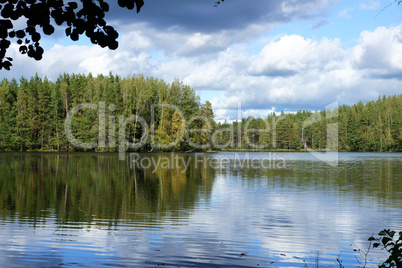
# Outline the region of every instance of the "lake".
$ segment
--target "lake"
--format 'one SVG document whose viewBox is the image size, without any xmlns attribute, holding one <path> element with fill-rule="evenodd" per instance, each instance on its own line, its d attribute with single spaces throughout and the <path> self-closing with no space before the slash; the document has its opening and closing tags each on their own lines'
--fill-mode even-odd
<svg viewBox="0 0 402 268">
<path fill-rule="evenodd" d="M 339 256 L 346 267 L 357 267 L 368 247 L 368 237 L 386 228 L 402 231 L 402 153 L 340 153 L 335 162 L 321 161 L 308 153 L 231 153 L 182 154 L 159 153 L 149 154 L 126 154 L 126 161 L 119 161 L 119 155 L 110 153 L 0 153 L 0 263 L 2 267 L 178 267 L 315 267 L 318 261 L 320 267 L 340 267 L 335 259 Z M 382 250 L 371 250 L 367 256 L 367 267 L 375 267 L 388 256 Z"/>
</svg>

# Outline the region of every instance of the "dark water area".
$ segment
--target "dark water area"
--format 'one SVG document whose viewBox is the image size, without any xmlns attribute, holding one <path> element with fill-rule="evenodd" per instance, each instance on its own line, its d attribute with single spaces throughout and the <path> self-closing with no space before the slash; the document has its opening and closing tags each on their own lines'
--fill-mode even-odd
<svg viewBox="0 0 402 268">
<path fill-rule="evenodd" d="M 315 267 L 318 258 L 319 267 L 339 267 L 336 260 L 339 255 L 346 267 L 356 267 L 362 259 L 358 249 L 367 250 L 369 237 L 385 228 L 402 231 L 402 153 L 341 153 L 329 162 L 318 159 L 309 153 L 232 153 L 184 154 L 157 153 L 153 154 L 126 154 L 126 161 L 119 161 L 119 154 L 94 153 L 0 153 L 0 267 L 246 267 Z M 385 251 L 371 250 L 367 256 L 367 267 L 374 267 L 386 258 Z"/>
</svg>

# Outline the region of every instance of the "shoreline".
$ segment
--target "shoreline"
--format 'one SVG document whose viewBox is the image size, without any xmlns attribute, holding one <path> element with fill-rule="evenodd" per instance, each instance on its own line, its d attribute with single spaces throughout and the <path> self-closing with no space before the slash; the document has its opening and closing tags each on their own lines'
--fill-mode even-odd
<svg viewBox="0 0 402 268">
<path fill-rule="evenodd" d="M 309 153 L 313 152 L 318 153 L 332 152 L 345 153 L 402 153 L 402 151 L 340 151 L 318 150 L 305 150 L 283 149 L 225 149 L 221 150 L 217 150 L 195 151 L 190 152 L 180 151 L 126 151 L 127 154 L 134 153 L 177 153 L 181 154 L 204 153 L 223 153 L 232 152 L 251 153 L 255 153 L 259 152 L 264 153 Z M 46 150 L 36 150 L 14 151 L 1 151 L 0 149 L 0 154 L 15 153 L 76 153 L 89 153 L 87 154 L 94 153 L 98 154 L 109 153 L 118 153 L 120 152 L 98 151 L 68 151 Z"/>
</svg>

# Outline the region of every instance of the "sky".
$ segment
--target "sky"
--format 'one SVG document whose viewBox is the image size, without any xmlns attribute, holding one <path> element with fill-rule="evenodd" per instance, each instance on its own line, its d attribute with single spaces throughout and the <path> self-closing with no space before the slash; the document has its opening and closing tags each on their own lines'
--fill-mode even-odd
<svg viewBox="0 0 402 268">
<path fill-rule="evenodd" d="M 83 35 L 76 43 L 65 37 L 63 28 L 56 28 L 55 35 L 43 37 L 41 42 L 45 50 L 42 61 L 38 61 L 19 54 L 17 45 L 12 45 L 7 55 L 15 58 L 11 71 L 0 70 L 0 78 L 32 77 L 36 73 L 53 81 L 62 73 L 105 74 L 113 73 L 123 77 L 142 74 L 162 79 L 168 82 L 178 79 L 191 86 L 201 98 L 202 102 L 210 100 L 217 120 L 232 120 L 238 117 L 257 116 L 265 117 L 272 112 L 294 112 L 298 110 L 321 110 L 331 103 L 351 105 L 360 101 L 367 102 L 384 95 L 388 96 L 402 93 L 402 7 L 390 0 L 362 0 L 358 1 L 332 0 L 252 0 L 227 0 L 216 7 L 213 0 L 177 0 L 173 1 L 159 0 L 145 0 L 145 4 L 139 13 L 120 8 L 114 0 L 106 17 L 107 22 L 119 32 L 119 47 L 116 51 L 94 45 Z"/>
</svg>

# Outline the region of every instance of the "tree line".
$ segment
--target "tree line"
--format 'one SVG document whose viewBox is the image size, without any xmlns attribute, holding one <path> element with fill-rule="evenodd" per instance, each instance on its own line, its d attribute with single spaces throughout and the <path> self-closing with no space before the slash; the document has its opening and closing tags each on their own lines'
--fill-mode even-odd
<svg viewBox="0 0 402 268">
<path fill-rule="evenodd" d="M 263 118 L 246 117 L 240 121 L 215 123 L 211 102 L 202 103 L 192 88 L 178 80 L 168 83 L 163 80 L 139 75 L 123 78 L 113 74 L 96 76 L 80 74 L 61 74 L 55 82 L 35 76 L 28 79 L 22 77 L 19 81 L 3 79 L 0 84 L 0 151 L 48 150 L 53 151 L 103 151 L 116 152 L 123 143 L 124 150 L 139 151 L 182 151 L 231 149 L 258 150 L 304 150 L 309 149 L 322 150 L 361 151 L 402 151 L 402 95 L 385 97 L 364 104 L 360 102 L 352 106 L 343 105 L 333 110 L 313 111 L 300 110 L 295 113 L 272 113 Z M 66 120 L 70 118 L 69 130 L 74 139 L 88 146 L 77 146 L 66 132 Z M 78 106 L 85 103 L 92 104 L 89 108 Z"/>
<path fill-rule="evenodd" d="M 200 99 L 192 88 L 178 80 L 168 83 L 164 80 L 136 75 L 125 78 L 111 74 L 107 76 L 101 75 L 96 76 L 79 74 L 63 74 L 54 82 L 41 78 L 36 75 L 28 80 L 23 77 L 18 81 L 14 78 L 10 81 L 4 78 L 0 85 L 0 150 L 5 151 L 45 150 L 58 151 L 116 151 L 120 133 L 119 126 L 120 120 L 124 121 L 124 133 L 125 141 L 130 144 L 138 144 L 147 129 L 146 134 L 153 137 L 153 142 L 163 148 L 167 148 L 177 136 L 177 131 L 189 120 L 191 129 L 203 128 L 202 121 L 196 118 L 207 116 L 212 120 L 212 108 L 210 103 L 201 104 Z M 98 109 L 79 109 L 73 116 L 71 124 L 71 131 L 74 138 L 85 144 L 98 143 L 94 148 L 82 148 L 73 145 L 66 133 L 65 121 L 73 108 L 85 103 L 94 104 Z M 190 143 L 199 144 L 204 135 L 196 131 L 188 135 Z M 182 139 L 170 150 L 186 150 L 190 145 Z M 145 151 L 152 150 L 151 138 L 134 150 Z M 107 130 L 105 146 L 99 140 L 102 129 Z M 136 115 L 142 120 L 130 120 L 131 115 Z M 107 111 L 101 112 L 101 106 Z M 114 140 L 115 146 L 109 146 Z M 149 125 L 146 129 L 143 122 Z"/>
<path fill-rule="evenodd" d="M 232 139 L 232 148 L 256 149 L 303 150 L 309 149 L 318 150 L 363 151 L 402 151 L 402 95 L 378 97 L 377 101 L 371 101 L 364 104 L 360 101 L 352 106 L 342 105 L 332 110 L 313 111 L 300 110 L 295 113 L 271 113 L 265 118 L 259 118 L 249 117 L 232 123 L 226 122 L 216 126 L 224 129 L 232 128 L 234 133 L 231 137 L 227 132 L 222 134 L 222 140 L 227 142 Z"/>
</svg>

